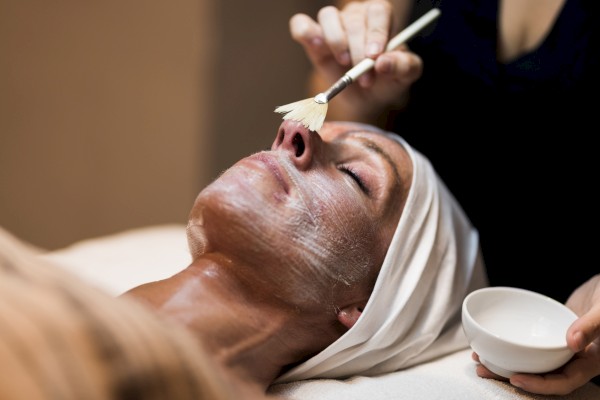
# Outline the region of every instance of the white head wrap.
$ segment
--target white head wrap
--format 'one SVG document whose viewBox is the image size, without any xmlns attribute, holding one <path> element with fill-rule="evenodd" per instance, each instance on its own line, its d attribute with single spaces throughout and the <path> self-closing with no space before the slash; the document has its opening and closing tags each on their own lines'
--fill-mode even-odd
<svg viewBox="0 0 600 400">
<path fill-rule="evenodd" d="M 337 340 L 322 351 L 279 377 L 277 383 L 316 378 L 343 378 L 355 375 L 372 376 L 397 370 L 421 363 L 468 346 L 461 327 L 460 312 L 463 299 L 471 290 L 488 285 L 480 253 L 478 234 L 454 198 L 437 175 L 429 161 L 397 135 L 389 134 L 405 148 L 413 162 L 413 178 L 406 204 L 367 305 L 355 325 Z"/>
</svg>

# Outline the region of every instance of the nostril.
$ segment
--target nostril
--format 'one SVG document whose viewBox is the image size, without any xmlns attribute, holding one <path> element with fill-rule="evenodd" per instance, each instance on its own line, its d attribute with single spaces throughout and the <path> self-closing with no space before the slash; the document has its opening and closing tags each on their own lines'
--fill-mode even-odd
<svg viewBox="0 0 600 400">
<path fill-rule="evenodd" d="M 276 142 L 276 146 L 278 146 L 282 144 L 284 140 L 285 134 L 285 133 L 284 129 L 280 129 L 277 135 Z"/>
<path fill-rule="evenodd" d="M 295 152 L 295 156 L 298 157 L 302 156 L 305 150 L 305 146 L 304 141 L 301 134 L 296 132 L 292 140 L 292 145 L 294 146 Z"/>
</svg>

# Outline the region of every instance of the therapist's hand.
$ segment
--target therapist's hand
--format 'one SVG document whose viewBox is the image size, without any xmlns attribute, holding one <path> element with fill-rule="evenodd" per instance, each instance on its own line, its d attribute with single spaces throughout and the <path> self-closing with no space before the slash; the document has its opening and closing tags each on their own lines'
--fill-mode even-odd
<svg viewBox="0 0 600 400">
<path fill-rule="evenodd" d="M 593 277 L 578 288 L 569 298 L 566 305 L 580 316 L 570 327 L 567 332 L 567 344 L 576 354 L 567 364 L 556 371 L 544 375 L 524 374 L 515 374 L 510 379 L 510 383 L 528 392 L 547 395 L 567 395 L 588 382 L 595 377 L 600 375 L 600 274 Z M 476 371 L 480 377 L 507 380 L 491 372 L 480 364 Z M 474 353 L 473 358 L 478 361 L 478 356 Z"/>
<path fill-rule="evenodd" d="M 323 91 L 344 75 L 351 67 L 367 57 L 374 58 L 376 62 L 372 70 L 362 75 L 359 79 L 334 98 L 330 106 L 339 109 L 334 119 L 347 119 L 364 122 L 373 122 L 369 119 L 389 106 L 402 106 L 406 99 L 407 89 L 421 76 L 423 67 L 421 58 L 408 50 L 405 46 L 395 51 L 382 54 L 393 30 L 394 18 L 392 5 L 387 0 L 367 0 L 350 2 L 341 9 L 331 6 L 324 7 L 318 12 L 317 21 L 305 14 L 295 14 L 290 21 L 290 31 L 293 39 L 301 45 L 314 67 L 314 88 Z"/>
</svg>

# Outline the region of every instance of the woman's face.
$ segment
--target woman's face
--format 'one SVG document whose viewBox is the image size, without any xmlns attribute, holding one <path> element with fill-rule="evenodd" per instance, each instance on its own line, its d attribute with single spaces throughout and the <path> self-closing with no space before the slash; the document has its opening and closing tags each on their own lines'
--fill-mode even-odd
<svg viewBox="0 0 600 400">
<path fill-rule="evenodd" d="M 260 274 L 278 296 L 299 305 L 309 302 L 333 301 L 335 296 L 359 292 L 370 293 L 398 222 L 411 184 L 412 164 L 404 148 L 396 141 L 364 125 L 348 123 L 326 123 L 319 134 L 309 131 L 300 124 L 292 121 L 283 121 L 270 150 L 257 153 L 243 159 L 227 170 L 199 194 L 191 211 L 188 229 L 190 245 L 194 258 L 207 253 L 224 254 L 244 271 Z"/>
</svg>

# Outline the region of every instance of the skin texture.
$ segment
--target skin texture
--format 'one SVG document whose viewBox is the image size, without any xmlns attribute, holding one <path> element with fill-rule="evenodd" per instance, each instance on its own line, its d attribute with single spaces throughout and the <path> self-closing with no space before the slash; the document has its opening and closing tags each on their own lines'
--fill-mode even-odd
<svg viewBox="0 0 600 400">
<path fill-rule="evenodd" d="M 184 325 L 197 337 L 225 370 L 240 382 L 265 389 L 281 372 L 319 352 L 354 325 L 366 304 L 399 219 L 411 184 L 412 166 L 409 156 L 400 144 L 387 136 L 359 125 L 347 123 L 326 123 L 319 134 L 309 131 L 297 122 L 283 121 L 270 150 L 251 155 L 235 164 L 199 194 L 191 211 L 188 227 L 188 237 L 193 260 L 189 267 L 171 278 L 134 288 L 123 296 L 136 298 L 167 317 Z"/>
<path fill-rule="evenodd" d="M 387 53 L 381 53 L 388 39 L 406 24 L 412 1 L 405 0 L 376 0 L 354 1 L 340 0 L 333 6 L 327 6 L 320 10 L 315 18 L 304 14 L 294 15 L 290 20 L 291 37 L 301 45 L 314 68 L 311 92 L 317 93 L 325 89 L 365 56 L 377 59 L 373 70 L 338 96 L 328 107 L 328 118 L 359 121 L 377 124 L 389 108 L 402 108 L 409 100 L 408 89 L 421 77 L 424 66 L 419 56 L 406 47 Z M 574 351 L 579 352 L 565 367 L 556 373 L 543 375 L 515 375 L 509 380 L 512 384 L 532 393 L 564 395 L 573 391 L 600 374 L 600 295 L 600 279 L 596 276 L 573 292 L 567 303 L 580 317 L 567 332 L 567 342 Z M 502 0 L 500 4 L 499 39 L 496 59 L 502 63 L 510 62 L 539 45 L 551 28 L 566 0 Z M 476 371 L 480 377 L 502 379 L 479 364 Z M 474 353 L 473 359 L 478 362 L 478 357 Z"/>
</svg>

